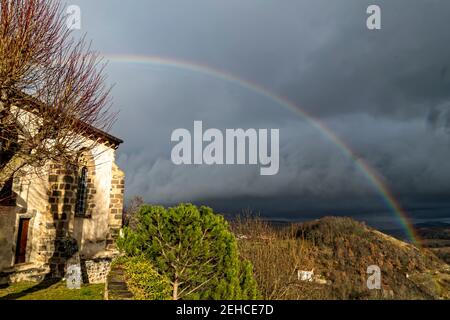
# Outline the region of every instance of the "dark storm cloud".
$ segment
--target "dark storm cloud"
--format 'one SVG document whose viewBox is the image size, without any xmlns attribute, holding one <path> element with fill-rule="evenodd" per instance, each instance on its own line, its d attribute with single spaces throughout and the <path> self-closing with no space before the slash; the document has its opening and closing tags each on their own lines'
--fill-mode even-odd
<svg viewBox="0 0 450 320">
<path fill-rule="evenodd" d="M 312 105 L 313 111 L 323 114 L 361 111 L 374 114 L 405 117 L 416 116 L 423 117 L 433 106 L 449 100 L 449 89 L 450 82 L 446 72 L 450 62 L 450 34 L 446 26 L 449 15 L 450 3 L 442 1 L 425 2 L 421 1 L 388 1 L 379 3 L 382 9 L 382 30 L 378 32 L 370 32 L 361 25 L 360 16 L 353 9 L 344 19 L 338 19 L 343 22 L 336 30 L 334 36 L 325 44 L 312 53 L 314 60 L 300 72 L 294 72 L 292 80 L 286 80 L 285 93 L 299 101 L 305 101 L 305 106 Z M 361 1 L 353 7 L 361 11 L 367 4 Z"/>
<path fill-rule="evenodd" d="M 361 157 L 377 170 L 387 184 L 409 207 L 443 202 L 450 197 L 450 145 L 448 133 L 450 125 L 450 32 L 448 28 L 450 1 L 362 1 L 358 0 L 326 1 L 262 1 L 258 0 L 196 1 L 133 1 L 72 1 L 82 7 L 84 29 L 100 52 L 164 56 L 194 61 L 226 70 L 242 78 L 256 82 L 289 99 L 323 121 L 354 149 L 356 157 Z M 249 206 L 279 214 L 339 210 L 377 210 L 385 206 L 378 192 L 353 161 L 326 137 L 292 112 L 261 96 L 244 88 L 199 74 L 160 66 L 121 64 L 111 62 L 108 71 L 111 81 L 117 83 L 114 92 L 115 106 L 123 111 L 113 132 L 127 141 L 118 151 L 118 161 L 127 173 L 127 195 L 141 194 L 150 202 L 207 201 L 227 211 Z M 175 167 L 170 160 L 170 133 L 177 128 L 192 128 L 193 120 L 203 120 L 206 126 L 221 128 L 277 128 L 281 130 L 280 173 L 273 177 L 261 177 L 257 167 Z M 382 31 L 369 31 L 366 27 L 366 9 L 369 4 L 379 4 L 382 9 Z"/>
</svg>

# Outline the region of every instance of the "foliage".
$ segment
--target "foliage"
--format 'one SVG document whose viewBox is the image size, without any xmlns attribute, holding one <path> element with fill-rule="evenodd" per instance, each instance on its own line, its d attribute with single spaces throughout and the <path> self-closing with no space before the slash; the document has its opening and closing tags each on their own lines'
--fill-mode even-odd
<svg viewBox="0 0 450 320">
<path fill-rule="evenodd" d="M 117 263 L 124 269 L 126 281 L 129 289 L 133 294 L 136 300 L 166 300 L 170 298 L 171 292 L 170 282 L 156 271 L 148 259 L 142 256 L 136 256 L 138 257 L 126 258 L 120 258 Z"/>
<path fill-rule="evenodd" d="M 229 230 L 228 224 L 221 215 L 214 214 L 212 209 L 203 206 L 199 208 L 191 204 L 183 204 L 176 207 L 166 209 L 160 206 L 142 205 L 137 215 L 138 222 L 135 229 L 125 228 L 123 238 L 119 239 L 118 244 L 119 248 L 130 256 L 138 256 L 142 254 L 153 264 L 159 273 L 170 279 L 173 299 L 253 299 L 258 297 L 256 283 L 253 277 L 251 264 L 247 261 L 240 261 L 235 237 Z"/>
</svg>

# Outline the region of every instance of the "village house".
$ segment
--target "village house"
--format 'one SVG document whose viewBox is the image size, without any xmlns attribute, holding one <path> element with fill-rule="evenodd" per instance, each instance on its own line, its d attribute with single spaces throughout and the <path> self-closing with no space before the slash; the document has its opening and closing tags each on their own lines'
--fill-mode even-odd
<svg viewBox="0 0 450 320">
<path fill-rule="evenodd" d="M 65 278 L 68 261 L 78 261 L 81 265 L 84 282 L 95 283 L 104 282 L 112 259 L 117 253 L 115 242 L 120 232 L 122 225 L 124 186 L 124 175 L 115 162 L 115 151 L 123 141 L 91 126 L 88 138 L 96 141 L 95 147 L 86 151 L 79 151 L 81 155 L 77 165 L 51 162 L 46 163 L 38 173 L 33 170 L 28 174 L 15 177 L 2 189 L 0 196 L 0 284 L 27 280 L 41 281 L 47 278 Z"/>
</svg>

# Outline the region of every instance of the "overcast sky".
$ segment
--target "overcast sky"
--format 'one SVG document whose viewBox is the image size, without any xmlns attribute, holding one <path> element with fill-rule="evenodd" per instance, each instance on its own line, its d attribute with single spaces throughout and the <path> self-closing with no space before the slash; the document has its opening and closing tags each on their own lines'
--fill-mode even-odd
<svg viewBox="0 0 450 320">
<path fill-rule="evenodd" d="M 374 168 L 412 216 L 423 218 L 450 218 L 450 30 L 448 26 L 450 15 L 450 1 L 399 0 L 393 1 L 333 0 L 197 0 L 123 1 L 115 0 L 73 1 L 69 2 L 80 6 L 82 11 L 82 32 L 86 32 L 95 49 L 106 54 L 154 55 L 194 62 L 226 71 L 246 80 L 254 82 L 291 101 L 323 122 L 353 149 L 355 154 Z M 225 81 L 195 72 L 163 66 L 112 62 L 107 70 L 111 82 L 116 84 L 113 92 L 114 108 L 122 110 L 112 133 L 126 140 L 117 153 L 118 164 L 126 171 L 127 196 L 142 195 L 148 202 L 168 204 L 184 201 L 209 204 L 224 212 L 236 212 L 249 207 L 264 214 L 280 218 L 302 218 L 324 214 L 374 215 L 372 217 L 392 216 L 378 192 L 354 163 L 354 159 L 347 156 L 322 133 L 294 112 L 255 92 Z M 207 128 L 280 128 L 280 170 L 277 176 L 261 177 L 257 166 L 230 167 L 174 166 L 170 159 L 170 133 L 177 128 L 193 128 L 193 120 L 202 120 Z M 378 4 L 382 11 L 381 30 L 371 31 L 366 28 L 366 9 L 371 4 Z"/>
</svg>

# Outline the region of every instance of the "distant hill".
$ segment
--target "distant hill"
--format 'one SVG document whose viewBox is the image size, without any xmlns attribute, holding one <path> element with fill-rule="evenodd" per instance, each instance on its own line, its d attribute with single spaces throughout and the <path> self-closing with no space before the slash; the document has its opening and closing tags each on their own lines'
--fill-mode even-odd
<svg viewBox="0 0 450 320">
<path fill-rule="evenodd" d="M 367 266 L 372 265 L 380 266 L 382 273 L 382 297 L 419 299 L 442 298 L 450 298 L 450 267 L 439 259 L 429 250 L 420 250 L 414 246 L 387 235 L 349 218 L 342 218 L 328 217 L 323 219 L 302 224 L 298 228 L 297 237 L 312 242 L 317 249 L 317 259 L 326 277 L 331 279 L 336 284 L 336 288 L 339 292 L 339 283 L 344 283 L 354 289 L 353 298 L 371 296 L 376 292 L 368 292 L 364 287 L 367 276 Z"/>
<path fill-rule="evenodd" d="M 442 223 L 427 223 L 425 224 L 420 224 L 416 226 L 416 230 L 419 235 L 421 238 L 431 240 L 431 239 L 442 240 L 446 240 L 450 241 L 450 224 Z"/>
<path fill-rule="evenodd" d="M 239 243 L 242 254 L 254 262 L 256 275 L 264 291 L 282 299 L 450 299 L 450 267 L 428 249 L 421 249 L 380 232 L 350 218 L 327 217 L 322 219 L 288 226 L 281 230 L 277 230 L 262 222 L 254 221 L 253 231 L 249 220 L 238 232 L 245 235 Z M 366 282 L 368 277 L 367 268 L 372 265 L 380 266 L 382 276 L 382 290 L 368 290 Z M 295 270 L 314 271 L 314 281 L 298 281 Z"/>
<path fill-rule="evenodd" d="M 422 245 L 428 248 L 433 252 L 440 258 L 446 262 L 450 264 L 450 224 L 446 223 L 438 222 L 432 222 L 430 223 L 426 223 L 418 224 L 415 226 L 418 234 L 422 240 L 421 239 Z"/>
<path fill-rule="evenodd" d="M 419 223 L 414 225 L 414 226 L 416 229 L 427 228 L 450 228 L 450 223 L 435 221 L 431 221 L 429 222 Z"/>
</svg>

